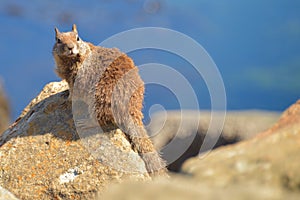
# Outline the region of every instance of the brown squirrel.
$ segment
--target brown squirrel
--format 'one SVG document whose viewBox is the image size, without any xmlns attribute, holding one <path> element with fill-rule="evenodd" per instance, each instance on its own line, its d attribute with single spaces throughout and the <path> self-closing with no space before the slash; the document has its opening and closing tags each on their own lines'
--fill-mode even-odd
<svg viewBox="0 0 300 200">
<path fill-rule="evenodd" d="M 165 163 L 156 150 L 145 129 L 142 121 L 143 117 L 142 113 L 144 93 L 144 84 L 138 73 L 138 69 L 130 57 L 114 48 L 113 49 L 96 46 L 80 39 L 75 23 L 70 32 L 61 32 L 55 27 L 56 41 L 53 50 L 54 59 L 57 67 L 56 71 L 59 77 L 66 80 L 70 89 L 70 98 L 72 95 L 75 81 L 79 71 L 84 64 L 90 74 L 98 74 L 98 80 L 95 86 L 94 104 L 96 119 L 103 130 L 109 130 L 119 128 L 123 130 L 132 146 L 139 154 L 145 163 L 146 169 L 150 175 L 166 173 Z M 88 74 L 82 79 L 89 79 Z M 127 95 L 130 94 L 130 98 L 126 100 Z"/>
</svg>

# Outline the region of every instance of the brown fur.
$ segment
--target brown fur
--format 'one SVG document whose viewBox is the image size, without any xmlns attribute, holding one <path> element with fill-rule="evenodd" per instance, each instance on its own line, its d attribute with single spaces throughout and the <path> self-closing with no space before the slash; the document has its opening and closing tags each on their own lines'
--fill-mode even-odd
<svg viewBox="0 0 300 200">
<path fill-rule="evenodd" d="M 138 152 L 144 161 L 147 169 L 149 173 L 165 173 L 165 164 L 156 151 L 144 128 L 142 121 L 143 117 L 142 113 L 144 93 L 144 84 L 138 73 L 138 69 L 134 64 L 131 58 L 115 49 L 108 49 L 96 46 L 78 39 L 77 27 L 74 24 L 72 32 L 60 33 L 56 28 L 56 42 L 53 48 L 53 54 L 57 67 L 56 72 L 60 77 L 68 82 L 71 96 L 78 70 L 84 65 L 88 64 L 88 70 L 91 72 L 87 72 L 82 79 L 90 79 L 89 74 L 96 75 L 100 73 L 99 78 L 95 86 L 95 114 L 99 124 L 103 130 L 108 130 L 119 127 L 125 132 L 134 149 Z M 90 60 L 84 63 L 89 58 L 93 58 L 91 54 L 95 55 L 94 60 Z"/>
</svg>

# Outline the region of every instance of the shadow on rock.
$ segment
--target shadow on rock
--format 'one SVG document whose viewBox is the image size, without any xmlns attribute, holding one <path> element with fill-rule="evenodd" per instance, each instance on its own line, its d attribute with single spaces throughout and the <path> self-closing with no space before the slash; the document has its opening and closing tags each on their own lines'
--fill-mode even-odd
<svg viewBox="0 0 300 200">
<path fill-rule="evenodd" d="M 231 144 L 251 138 L 258 133 L 267 129 L 277 121 L 280 115 L 279 113 L 269 111 L 249 110 L 247 111 L 227 111 L 224 121 L 224 125 L 220 128 L 214 127 L 212 126 L 209 133 L 208 131 L 211 121 L 212 112 L 206 111 L 169 111 L 165 113 L 158 113 L 154 114 L 148 127 L 149 132 L 157 149 L 161 149 L 163 158 L 168 161 L 168 169 L 174 172 L 179 172 L 183 162 L 189 158 L 196 156 L 200 153 L 203 153 L 222 146 Z M 223 113 L 219 112 L 215 112 L 214 115 L 218 120 L 222 120 Z M 205 145 L 203 142 L 205 139 Z"/>
</svg>

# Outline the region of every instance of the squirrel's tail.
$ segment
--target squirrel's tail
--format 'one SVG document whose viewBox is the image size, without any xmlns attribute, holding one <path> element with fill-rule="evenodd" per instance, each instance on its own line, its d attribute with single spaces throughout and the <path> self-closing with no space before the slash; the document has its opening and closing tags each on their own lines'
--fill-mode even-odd
<svg viewBox="0 0 300 200">
<path fill-rule="evenodd" d="M 145 129 L 143 126 L 139 126 L 136 125 L 132 126 L 127 126 L 126 134 L 128 138 L 133 146 L 133 149 L 137 151 L 144 162 L 148 173 L 153 177 L 157 175 L 163 175 L 167 176 L 166 162 L 162 159 L 160 155 L 156 150 Z"/>
</svg>

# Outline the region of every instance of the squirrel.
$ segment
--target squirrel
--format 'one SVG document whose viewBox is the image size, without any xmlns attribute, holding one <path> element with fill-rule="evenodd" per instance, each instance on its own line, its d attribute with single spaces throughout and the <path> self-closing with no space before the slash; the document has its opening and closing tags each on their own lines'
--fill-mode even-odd
<svg viewBox="0 0 300 200">
<path fill-rule="evenodd" d="M 99 46 L 95 46 L 92 44 L 84 41 L 79 37 L 76 25 L 74 24 L 71 32 L 61 32 L 55 27 L 55 37 L 56 41 L 54 45 L 52 53 L 56 64 L 56 72 L 59 77 L 66 80 L 69 86 L 69 98 L 72 98 L 73 91 L 76 78 L 80 69 L 85 65 L 87 73 L 94 74 L 98 72 L 99 76 L 94 91 L 95 105 L 93 106 L 95 115 L 98 123 L 103 130 L 110 130 L 120 128 L 121 127 L 132 147 L 139 155 L 143 160 L 145 164 L 147 172 L 152 176 L 159 174 L 166 174 L 166 164 L 159 154 L 156 150 L 145 129 L 142 121 L 143 117 L 142 111 L 144 95 L 144 84 L 138 73 L 138 69 L 131 58 L 124 53 L 115 48 L 106 48 Z M 83 79 L 89 79 L 88 75 L 84 75 Z M 125 99 L 130 93 L 130 98 Z M 95 55 L 92 60 L 90 58 Z"/>
</svg>

